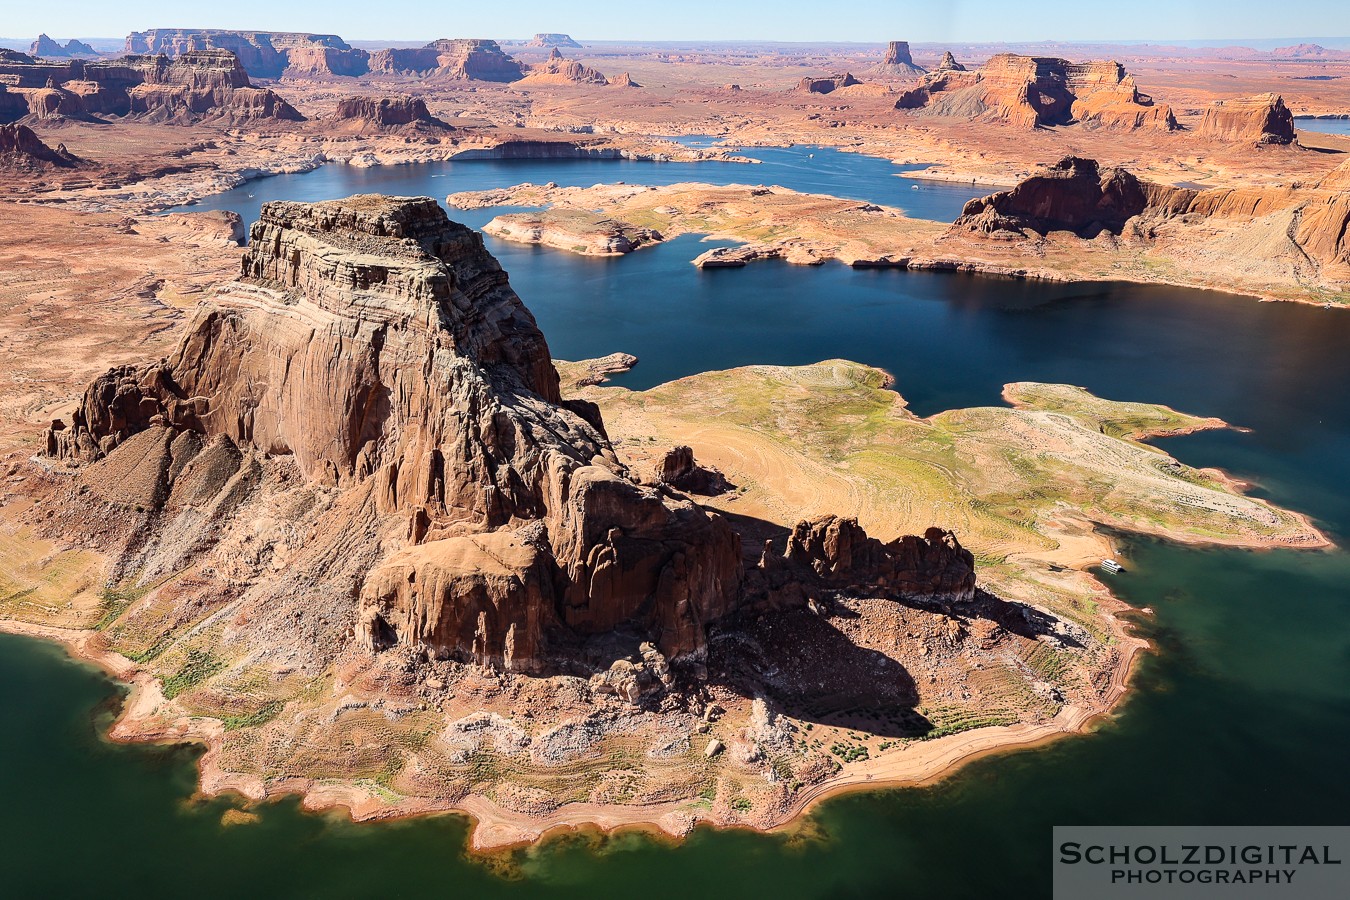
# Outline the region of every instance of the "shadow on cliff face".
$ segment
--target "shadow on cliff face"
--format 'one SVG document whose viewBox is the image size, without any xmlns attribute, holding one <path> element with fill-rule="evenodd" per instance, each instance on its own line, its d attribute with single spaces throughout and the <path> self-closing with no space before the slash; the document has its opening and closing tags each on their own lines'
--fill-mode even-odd
<svg viewBox="0 0 1350 900">
<path fill-rule="evenodd" d="M 749 697 L 764 697 L 779 712 L 807 722 L 864 730 L 883 737 L 916 738 L 929 734 L 936 727 L 919 710 L 922 692 L 905 659 L 932 670 L 938 657 L 963 656 L 973 665 L 979 655 L 1014 637 L 1029 640 L 1049 640 L 1064 648 L 1084 647 L 1075 627 L 1043 611 L 976 589 L 969 600 L 926 599 L 839 586 L 797 571 L 788 582 L 764 577 L 753 556 L 781 554 L 793 531 L 767 521 L 743 515 L 724 514 L 741 537 L 746 554 L 747 590 L 761 592 L 739 611 L 710 628 L 706 683 Z M 933 693 L 952 688 L 950 660 L 935 666 L 946 671 Z"/>
<path fill-rule="evenodd" d="M 748 696 L 764 696 L 778 712 L 799 720 L 837 726 L 863 728 L 882 737 L 922 737 L 933 729 L 932 723 L 916 710 L 920 700 L 917 684 L 908 670 L 897 660 L 877 650 L 859 646 L 830 620 L 807 609 L 794 609 L 741 622 L 730 622 L 711 636 L 708 682 Z"/>
</svg>

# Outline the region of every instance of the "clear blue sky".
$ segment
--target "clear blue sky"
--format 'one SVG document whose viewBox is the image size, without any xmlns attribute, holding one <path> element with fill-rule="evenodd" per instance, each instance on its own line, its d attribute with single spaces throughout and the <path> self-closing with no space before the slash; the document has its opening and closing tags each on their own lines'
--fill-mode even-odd
<svg viewBox="0 0 1350 900">
<path fill-rule="evenodd" d="M 197 3 L 192 0 L 63 0 L 47 3 L 6 0 L 0 30 L 4 37 L 28 37 L 45 31 L 55 37 L 116 37 L 153 27 L 202 27 L 329 32 L 351 39 L 427 40 L 438 37 L 517 37 L 543 31 L 567 32 L 578 38 L 669 40 L 759 39 L 781 41 L 984 41 L 1278 38 L 1283 36 L 1350 36 L 1350 0 L 1300 0 L 1275 4 L 1265 0 L 1051 0 L 1032 3 L 991 0 L 900 2 L 896 0 L 626 0 L 564 2 L 553 0 L 230 0 Z"/>
</svg>

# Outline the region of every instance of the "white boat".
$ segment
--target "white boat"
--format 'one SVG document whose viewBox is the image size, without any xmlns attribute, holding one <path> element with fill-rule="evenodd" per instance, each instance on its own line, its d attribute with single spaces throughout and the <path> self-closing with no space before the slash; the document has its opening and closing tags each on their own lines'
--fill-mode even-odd
<svg viewBox="0 0 1350 900">
<path fill-rule="evenodd" d="M 1103 559 L 1100 564 L 1102 569 L 1112 573 L 1120 573 L 1124 571 L 1124 567 L 1117 561 L 1113 559 Z"/>
</svg>

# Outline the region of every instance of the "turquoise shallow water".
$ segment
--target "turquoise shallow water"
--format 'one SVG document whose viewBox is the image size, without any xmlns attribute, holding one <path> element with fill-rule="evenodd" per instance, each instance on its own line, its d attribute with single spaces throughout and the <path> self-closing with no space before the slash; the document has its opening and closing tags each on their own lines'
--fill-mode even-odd
<svg viewBox="0 0 1350 900">
<path fill-rule="evenodd" d="M 554 840 L 489 864 L 464 855 L 466 824 L 456 817 L 360 827 L 333 817 L 302 814 L 292 801 L 262 807 L 260 824 L 222 828 L 223 801 L 195 801 L 192 749 L 111 746 L 99 737 L 119 696 L 118 687 L 41 642 L 0 635 L 0 852 L 6 895 L 52 896 L 124 895 L 313 897 L 402 896 L 596 898 L 636 892 L 651 898 L 774 896 L 784 898 L 1048 896 L 1050 826 L 1069 823 L 1344 823 L 1350 798 L 1343 758 L 1350 732 L 1350 557 L 1343 553 L 1244 552 L 1131 541 L 1125 554 L 1131 571 L 1114 582 L 1121 597 L 1157 612 L 1141 626 L 1160 651 L 1145 658 L 1121 715 L 1092 735 L 978 762 L 932 788 L 849 795 L 819 806 L 806 839 L 703 830 L 675 848 L 635 835 Z M 701 273 L 687 263 L 705 245 L 688 237 L 617 260 L 595 260 L 490 241 L 560 357 L 579 358 L 623 349 L 643 358 L 625 382 L 638 387 L 706 369 L 753 362 L 801 363 L 842 356 L 886 367 L 917 412 L 999 402 L 1000 385 L 1013 380 L 1067 381 L 1112 398 L 1161 402 L 1249 427 L 1251 432 L 1211 432 L 1165 441 L 1166 450 L 1195 465 L 1217 465 L 1257 482 L 1259 493 L 1311 514 L 1341 544 L 1350 532 L 1350 316 L 1314 307 L 1270 304 L 1215 293 L 1128 285 L 1039 285 L 960 276 L 756 264 L 741 270 Z M 363 183 L 331 182 L 328 197 L 364 190 L 369 171 L 332 168 Z M 614 180 L 600 164 L 584 164 L 586 180 Z M 251 185 L 260 201 L 277 178 Z"/>
</svg>

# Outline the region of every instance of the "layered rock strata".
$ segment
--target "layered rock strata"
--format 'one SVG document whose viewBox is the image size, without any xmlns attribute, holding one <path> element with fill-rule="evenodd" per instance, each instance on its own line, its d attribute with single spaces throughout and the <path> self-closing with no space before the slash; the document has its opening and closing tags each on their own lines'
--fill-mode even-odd
<svg viewBox="0 0 1350 900">
<path fill-rule="evenodd" d="M 924 115 L 1002 121 L 1026 127 L 1065 125 L 1078 122 L 1086 126 L 1126 130 L 1142 129 L 1173 130 L 1179 127 L 1169 106 L 1155 105 L 1150 97 L 1138 91 L 1136 82 L 1117 61 L 1100 61 L 1077 64 L 1058 58 L 997 54 L 977 71 L 945 66 L 924 77 L 918 85 L 902 94 L 896 103 L 897 109 L 915 110 Z"/>
<path fill-rule="evenodd" d="M 525 44 L 529 47 L 546 48 L 581 49 L 582 45 L 576 41 L 569 35 L 562 33 L 539 33 L 534 35 L 532 39 Z"/>
<path fill-rule="evenodd" d="M 366 196 L 315 204 L 268 202 L 253 229 L 237 282 L 223 286 L 195 312 L 173 354 L 156 362 L 112 369 L 89 385 L 69 423 L 56 422 L 47 433 L 45 453 L 75 471 L 59 510 L 64 534 L 86 530 L 114 555 L 113 578 L 161 591 L 154 608 L 194 610 L 243 596 L 237 620 L 257 623 L 234 639 L 263 641 L 257 652 L 273 652 L 299 639 L 326 659 L 353 642 L 372 654 L 396 647 L 518 671 L 542 671 L 564 663 L 587 641 L 618 633 L 650 641 L 665 659 L 703 655 L 709 626 L 750 601 L 780 607 L 825 591 L 867 584 L 888 597 L 967 599 L 974 575 L 969 556 L 943 534 L 879 544 L 852 525 L 800 524 L 784 555 L 768 554 L 747 578 L 739 537 L 730 524 L 656 478 L 644 483 L 619 462 L 593 403 L 564 400 L 544 337 L 475 232 L 450 220 L 431 199 Z M 700 468 L 677 452 L 666 473 L 678 482 Z M 307 630 L 277 632 L 281 617 Z M 258 534 L 282 535 L 259 547 Z"/>
<path fill-rule="evenodd" d="M 803 93 L 827 94 L 843 88 L 861 84 L 851 73 L 842 73 L 823 78 L 803 77 L 797 85 L 796 90 Z"/>
<path fill-rule="evenodd" d="M 339 122 L 356 126 L 383 129 L 400 128 L 406 126 L 421 126 L 444 129 L 449 127 L 446 123 L 432 115 L 421 98 L 405 95 L 387 97 L 352 96 L 340 98 L 333 114 L 333 119 Z"/>
<path fill-rule="evenodd" d="M 70 427 L 51 431 L 48 449 L 59 458 L 153 472 L 150 502 L 159 507 L 184 489 L 195 447 L 223 447 L 233 455 L 289 458 L 308 482 L 336 487 L 382 526 L 402 548 L 383 557 L 352 589 L 359 604 L 358 639 L 371 649 L 407 643 L 516 670 L 540 667 L 551 637 L 607 631 L 626 624 L 648 633 L 669 656 L 702 651 L 705 624 L 730 610 L 740 582 L 740 543 L 726 522 L 669 491 L 639 485 L 616 460 L 593 406 L 563 403 L 544 338 L 475 232 L 451 222 L 433 201 L 363 197 L 323 204 L 267 203 L 245 256 L 240 280 L 198 311 L 174 355 L 161 362 L 112 370 L 88 388 Z"/>
<path fill-rule="evenodd" d="M 1290 145 L 1296 141 L 1294 118 L 1281 97 L 1273 92 L 1249 97 L 1219 101 L 1206 108 L 1197 132 L 1200 137 L 1211 140 L 1235 143 L 1246 143 L 1258 145 Z"/>
<path fill-rule="evenodd" d="M 1244 228 L 1256 246 L 1244 247 L 1244 264 L 1260 258 L 1287 269 L 1300 281 L 1350 283 L 1350 163 L 1343 164 L 1314 185 L 1291 187 L 1223 188 L 1199 189 L 1147 182 L 1121 167 L 1100 168 L 1094 160 L 1067 157 L 1012 189 L 968 202 L 950 231 L 1013 239 L 1064 231 L 1089 239 L 1105 232 L 1148 244 L 1166 239 L 1177 242 L 1177 253 L 1187 253 L 1187 245 L 1203 245 L 1209 237 L 1195 234 L 1197 228 L 1222 225 L 1240 236 Z"/>
<path fill-rule="evenodd" d="M 226 50 L 187 51 L 174 59 L 164 55 L 124 57 L 110 62 L 55 62 L 0 60 L 0 74 L 10 98 L 22 98 L 23 109 L 12 99 L 0 98 L 0 116 L 10 120 L 27 115 L 36 119 L 134 116 L 153 121 L 182 123 L 206 119 L 299 121 L 304 117 L 274 91 L 253 87 L 238 58 Z"/>
<path fill-rule="evenodd" d="M 290 32 L 270 32 L 211 29 L 153 29 L 129 34 L 124 52 L 131 55 L 165 55 L 172 58 L 203 50 L 224 50 L 235 54 L 250 76 L 276 79 L 284 74 L 321 74 L 361 75 L 368 71 L 368 52 L 351 47 L 337 35 Z"/>
<path fill-rule="evenodd" d="M 443 77 L 451 80 L 470 80 L 508 82 L 520 80 L 526 73 L 525 67 L 518 61 L 504 52 L 496 41 L 477 39 L 441 39 L 430 43 L 421 48 L 406 49 L 392 48 L 378 51 L 370 57 L 370 70 L 373 72 Z"/>
</svg>

